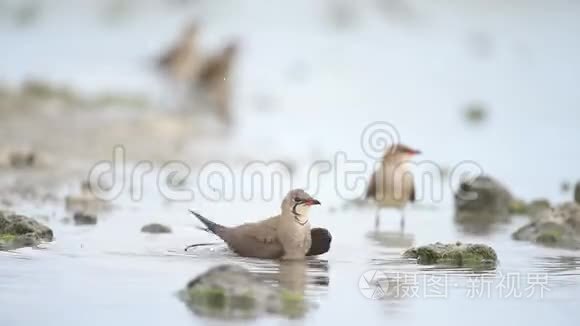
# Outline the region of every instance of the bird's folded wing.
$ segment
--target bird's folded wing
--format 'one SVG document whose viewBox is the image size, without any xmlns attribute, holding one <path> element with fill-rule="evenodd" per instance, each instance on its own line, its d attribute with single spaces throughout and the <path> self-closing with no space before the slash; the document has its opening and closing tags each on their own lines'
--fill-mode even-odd
<svg viewBox="0 0 580 326">
<path fill-rule="evenodd" d="M 257 241 L 265 243 L 271 243 L 277 241 L 277 236 L 278 216 L 275 216 L 262 221 L 261 222 L 244 224 L 238 227 L 241 233 L 248 237 L 253 238 Z"/>
<path fill-rule="evenodd" d="M 241 225 L 228 231 L 228 235 L 226 241 L 230 248 L 237 253 L 243 256 L 274 259 L 283 256 L 283 248 L 281 244 L 278 240 L 276 231 L 277 227 L 276 219 L 273 218 L 257 223 L 249 223 Z"/>
</svg>

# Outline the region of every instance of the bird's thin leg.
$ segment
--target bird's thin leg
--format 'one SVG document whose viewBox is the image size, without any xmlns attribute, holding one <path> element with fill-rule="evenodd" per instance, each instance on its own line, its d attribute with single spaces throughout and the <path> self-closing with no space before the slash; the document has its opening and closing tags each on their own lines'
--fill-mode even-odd
<svg viewBox="0 0 580 326">
<path fill-rule="evenodd" d="M 405 210 L 403 207 L 400 211 L 401 215 L 400 224 L 400 229 L 401 233 L 404 233 L 405 225 Z"/>
<path fill-rule="evenodd" d="M 375 230 L 379 230 L 380 226 L 380 212 L 381 208 L 379 207 L 378 206 L 376 211 L 375 218 Z"/>
</svg>

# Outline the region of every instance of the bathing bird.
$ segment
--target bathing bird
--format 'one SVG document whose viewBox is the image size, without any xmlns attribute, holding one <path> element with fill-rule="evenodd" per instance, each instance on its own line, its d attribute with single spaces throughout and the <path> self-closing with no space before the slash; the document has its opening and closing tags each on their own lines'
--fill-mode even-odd
<svg viewBox="0 0 580 326">
<path fill-rule="evenodd" d="M 282 201 L 280 214 L 258 222 L 248 223 L 233 227 L 229 227 L 218 224 L 193 211 L 190 212 L 199 219 L 205 226 L 205 230 L 216 235 L 226 242 L 229 248 L 240 256 L 270 259 L 294 260 L 303 259 L 307 256 L 323 254 L 329 250 L 332 237 L 328 230 L 320 228 L 311 229 L 309 217 L 310 207 L 321 204 L 302 189 L 296 189 L 289 192 Z"/>
</svg>

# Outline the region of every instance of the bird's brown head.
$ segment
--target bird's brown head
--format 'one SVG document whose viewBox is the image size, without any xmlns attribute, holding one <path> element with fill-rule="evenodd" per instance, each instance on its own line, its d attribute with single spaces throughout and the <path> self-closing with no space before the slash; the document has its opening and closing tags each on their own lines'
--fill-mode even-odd
<svg viewBox="0 0 580 326">
<path fill-rule="evenodd" d="M 311 206 L 316 205 L 321 205 L 320 201 L 314 198 L 302 189 L 294 189 L 289 192 L 285 197 L 282 203 L 281 208 L 283 213 L 290 213 L 295 216 L 307 216 L 309 210 Z"/>
<path fill-rule="evenodd" d="M 406 145 L 402 144 L 398 144 L 390 147 L 386 152 L 383 159 L 385 160 L 391 158 L 400 158 L 406 160 L 410 159 L 414 156 L 422 153 L 421 152 L 420 150 L 414 149 Z"/>
</svg>

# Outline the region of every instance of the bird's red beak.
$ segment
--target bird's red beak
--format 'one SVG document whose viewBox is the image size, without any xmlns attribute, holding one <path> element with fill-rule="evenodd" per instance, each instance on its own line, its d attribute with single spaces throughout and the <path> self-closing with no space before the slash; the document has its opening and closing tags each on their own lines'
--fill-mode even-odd
<svg viewBox="0 0 580 326">
<path fill-rule="evenodd" d="M 304 204 L 309 206 L 316 205 L 321 205 L 321 202 L 315 199 L 311 199 L 304 201 Z"/>
<path fill-rule="evenodd" d="M 407 151 L 407 153 L 413 155 L 417 155 L 423 153 L 419 150 L 413 149 L 411 149 Z"/>
</svg>

